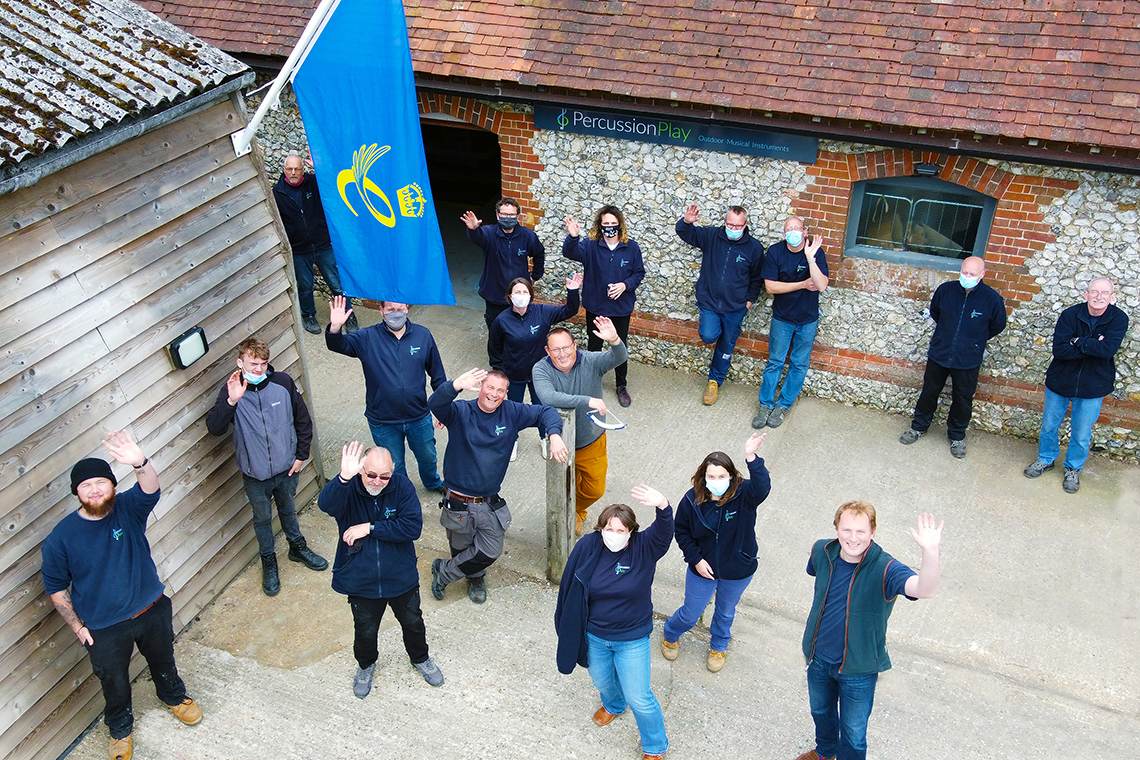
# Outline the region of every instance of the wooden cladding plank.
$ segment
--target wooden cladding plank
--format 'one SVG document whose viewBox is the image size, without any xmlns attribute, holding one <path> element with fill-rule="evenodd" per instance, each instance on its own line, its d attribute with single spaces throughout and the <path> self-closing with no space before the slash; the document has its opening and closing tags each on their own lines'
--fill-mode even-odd
<svg viewBox="0 0 1140 760">
<path fill-rule="evenodd" d="M 48 597 L 44 593 L 42 582 L 39 573 L 41 562 L 40 552 L 38 546 L 10 564 L 0 565 L 3 569 L 0 573 L 0 630 L 18 617 L 23 616 L 28 622 L 41 616 L 53 608 Z"/>
<path fill-rule="evenodd" d="M 0 277 L 55 249 L 62 244 L 62 240 L 57 233 L 50 217 L 41 220 L 32 225 L 0 237 L 0 251 L 4 251 L 4 256 L 0 258 Z"/>
<path fill-rule="evenodd" d="M 170 164 L 198 146 L 226 137 L 241 127 L 241 120 L 229 103 L 225 102 L 197 114 L 192 118 L 182 119 L 59 171 L 34 185 L 6 198 L 0 221 L 0 231 L 6 233 L 24 228 L 56 213 L 87 202 L 100 193 L 124 183 L 130 183 L 137 177 L 156 167 Z"/>
<path fill-rule="evenodd" d="M 266 200 L 263 190 L 256 180 L 256 171 L 246 162 L 235 162 L 175 187 L 156 199 L 148 197 L 150 193 L 131 189 L 119 204 L 99 204 L 100 218 L 82 220 L 92 226 L 82 230 L 76 222 L 67 231 L 67 238 L 59 234 L 57 245 L 50 248 L 45 244 L 30 250 L 37 255 L 22 254 L 21 266 L 0 272 L 0 309 L 6 308 L 22 298 L 106 256 L 120 255 L 156 231 L 163 237 L 190 238 L 204 228 Z M 57 216 L 47 220 L 62 230 L 67 226 L 67 221 Z M 136 208 L 118 208 L 128 202 L 143 204 Z M 14 247 L 0 242 L 0 250 L 20 250 Z M 217 158 L 212 158 L 209 168 L 214 168 Z"/>
</svg>

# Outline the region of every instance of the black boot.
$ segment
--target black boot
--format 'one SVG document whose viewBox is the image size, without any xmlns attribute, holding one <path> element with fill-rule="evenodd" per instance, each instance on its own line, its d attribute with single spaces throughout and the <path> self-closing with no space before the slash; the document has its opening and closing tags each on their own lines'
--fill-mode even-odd
<svg viewBox="0 0 1140 760">
<path fill-rule="evenodd" d="M 280 590 L 280 585 L 279 574 L 276 555 L 261 555 L 263 579 L 262 584 L 264 593 L 269 596 L 274 596 L 278 594 Z"/>
<path fill-rule="evenodd" d="M 468 595 L 470 600 L 477 604 L 481 604 L 485 602 L 487 598 L 487 594 L 485 582 L 483 575 L 476 577 L 468 577 Z"/>
<path fill-rule="evenodd" d="M 290 548 L 288 554 L 289 560 L 303 563 L 310 569 L 316 571 L 322 571 L 328 568 L 328 564 L 327 560 L 309 549 L 304 537 L 298 542 L 289 544 Z"/>
</svg>

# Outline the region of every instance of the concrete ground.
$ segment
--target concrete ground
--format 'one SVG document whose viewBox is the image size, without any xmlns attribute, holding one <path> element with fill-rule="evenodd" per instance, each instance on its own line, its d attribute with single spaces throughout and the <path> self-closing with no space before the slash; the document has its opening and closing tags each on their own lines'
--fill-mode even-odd
<svg viewBox="0 0 1140 760">
<path fill-rule="evenodd" d="M 717 675 L 704 668 L 709 636 L 704 623 L 683 638 L 680 658 L 670 664 L 657 653 L 662 622 L 683 600 L 684 563 L 676 547 L 658 564 L 652 683 L 665 712 L 672 759 L 748 757 L 790 760 L 814 745 L 800 644 L 813 586 L 804 569 L 812 540 L 830 535 L 835 506 L 852 498 L 868 498 L 879 510 L 878 542 L 901 560 L 915 565 L 921 557 L 907 530 L 921 510 L 945 519 L 942 586 L 935 600 L 897 603 L 888 635 L 894 668 L 881 676 L 869 733 L 871 757 L 942 759 L 1127 757 L 1140 743 L 1136 555 L 1140 506 L 1140 469 L 1099 457 L 1090 460 L 1078 495 L 1064 494 L 1056 470 L 1032 482 L 1020 474 L 1036 453 L 1029 441 L 971 432 L 967 459 L 952 459 L 942 428 L 906 448 L 896 442 L 908 419 L 802 397 L 781 428 L 770 431 L 760 451 L 772 473 L 773 491 L 758 511 L 760 570 L 739 605 L 726 667 Z M 488 573 L 489 601 L 476 607 L 455 583 L 441 603 L 430 596 L 430 560 L 447 552 L 435 499 L 421 489 L 425 530 L 418 544 L 422 599 L 431 650 L 447 681 L 434 690 L 409 666 L 394 619 L 383 623 L 374 691 L 363 701 L 352 696 L 351 616 L 344 598 L 329 589 L 331 577 L 283 560 L 281 595 L 271 599 L 260 593 L 260 565 L 252 564 L 176 643 L 179 668 L 206 716 L 199 727 L 185 728 L 157 703 L 146 674 L 135 684 L 135 758 L 256 759 L 331 757 L 595 758 L 632 760 L 641 756 L 636 726 L 629 714 L 600 729 L 590 719 L 600 702 L 585 670 L 557 674 L 552 620 L 557 590 L 544 580 L 543 464 L 534 432 L 526 432 L 502 490 L 514 515 L 504 556 Z M 712 408 L 700 405 L 705 378 L 634 364 L 629 377 L 635 405 L 619 414 L 629 427 L 610 437 L 611 469 L 606 503 L 629 500 L 629 489 L 644 481 L 678 501 L 704 454 L 724 449 L 741 463 L 757 389 L 728 383 Z M 326 351 L 321 337 L 305 335 L 322 456 L 328 474 L 337 472 L 342 442 L 367 438 L 359 363 Z M 434 331 L 451 376 L 485 363 L 482 310 L 423 306 L 411 316 Z M 333 521 L 311 506 L 301 516 L 311 546 L 331 559 L 337 537 Z M 100 723 L 70 755 L 73 760 L 105 758 L 107 731 Z M 361 324 L 375 323 L 378 314 L 361 311 Z M 606 399 L 616 404 L 610 376 Z"/>
</svg>

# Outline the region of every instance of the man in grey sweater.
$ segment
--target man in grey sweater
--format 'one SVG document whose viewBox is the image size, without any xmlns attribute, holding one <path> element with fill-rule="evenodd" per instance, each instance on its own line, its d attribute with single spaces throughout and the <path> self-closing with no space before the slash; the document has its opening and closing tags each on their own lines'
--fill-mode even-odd
<svg viewBox="0 0 1140 760">
<path fill-rule="evenodd" d="M 610 345 L 610 350 L 602 352 L 582 351 L 567 329 L 558 327 L 548 333 L 546 352 L 548 357 L 539 361 L 533 369 L 532 378 L 539 400 L 544 404 L 558 408 L 575 409 L 575 437 L 576 535 L 582 535 L 587 509 L 605 494 L 608 463 L 605 431 L 590 419 L 591 412 L 604 421 L 607 409 L 602 396 L 602 377 L 628 359 L 628 351 L 609 318 L 599 317 L 594 320 L 594 334 Z"/>
</svg>

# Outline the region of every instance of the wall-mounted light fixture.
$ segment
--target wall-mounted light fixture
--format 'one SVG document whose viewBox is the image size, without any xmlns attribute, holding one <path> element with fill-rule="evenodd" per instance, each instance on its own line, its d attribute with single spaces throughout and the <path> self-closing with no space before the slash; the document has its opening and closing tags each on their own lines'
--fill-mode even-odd
<svg viewBox="0 0 1140 760">
<path fill-rule="evenodd" d="M 937 164 L 930 162 L 921 162 L 914 165 L 914 176 L 936 176 L 940 173 L 940 168 Z"/>
<path fill-rule="evenodd" d="M 202 327 L 196 326 L 172 341 L 168 347 L 171 358 L 177 369 L 186 369 L 208 352 L 209 347 Z"/>
</svg>

